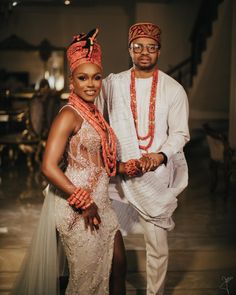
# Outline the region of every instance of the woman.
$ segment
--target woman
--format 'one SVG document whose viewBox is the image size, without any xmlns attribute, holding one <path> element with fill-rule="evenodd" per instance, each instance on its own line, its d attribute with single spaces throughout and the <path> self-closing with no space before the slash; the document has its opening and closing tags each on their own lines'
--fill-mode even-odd
<svg viewBox="0 0 236 295">
<path fill-rule="evenodd" d="M 54 122 L 49 135 L 45 151 L 42 167 L 43 173 L 51 183 L 62 191 L 67 198 L 63 198 L 60 193 L 55 198 L 56 227 L 62 241 L 68 262 L 70 276 L 66 294 L 108 294 L 109 288 L 110 269 L 113 261 L 113 271 L 111 279 L 111 288 L 114 294 L 125 294 L 125 288 L 125 255 L 123 242 L 115 214 L 112 209 L 107 193 L 108 178 L 116 173 L 116 140 L 113 132 L 93 104 L 100 91 L 102 81 L 101 50 L 95 39 L 98 31 L 94 30 L 87 35 L 82 34 L 75 37 L 73 42 L 68 49 L 67 54 L 71 72 L 71 92 L 68 103 L 61 111 Z M 59 164 L 66 149 L 67 155 L 67 168 L 64 174 L 61 170 Z"/>
<path fill-rule="evenodd" d="M 42 164 L 42 171 L 51 184 L 47 189 L 38 229 L 27 258 L 24 270 L 16 286 L 16 294 L 38 294 L 51 295 L 60 293 L 56 283 L 58 276 L 58 262 L 56 252 L 57 242 L 55 233 L 58 232 L 67 258 L 69 269 L 69 281 L 66 291 L 66 295 L 81 294 L 94 294 L 98 295 L 113 294 L 125 294 L 125 281 L 126 263 L 124 246 L 116 216 L 111 207 L 107 192 L 109 176 L 113 176 L 118 172 L 133 176 L 140 172 L 135 159 L 126 163 L 117 165 L 116 158 L 116 140 L 113 132 L 95 106 L 94 101 L 100 90 L 102 80 L 101 49 L 95 38 L 98 32 L 97 28 L 88 34 L 81 34 L 75 37 L 67 52 L 71 73 L 71 91 L 68 104 L 62 108 L 52 125 L 49 135 Z M 62 162 L 66 163 L 65 171 L 59 167 Z"/>
</svg>

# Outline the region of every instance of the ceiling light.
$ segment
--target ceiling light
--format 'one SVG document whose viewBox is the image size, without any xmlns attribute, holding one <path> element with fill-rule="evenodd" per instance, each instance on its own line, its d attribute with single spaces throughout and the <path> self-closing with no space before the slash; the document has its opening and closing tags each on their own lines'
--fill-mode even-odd
<svg viewBox="0 0 236 295">
<path fill-rule="evenodd" d="M 66 5 L 70 5 L 71 3 L 71 1 L 69 0 L 65 0 L 64 3 Z"/>
<path fill-rule="evenodd" d="M 14 7 L 18 5 L 18 1 L 13 1 L 12 4 L 13 8 Z"/>
</svg>

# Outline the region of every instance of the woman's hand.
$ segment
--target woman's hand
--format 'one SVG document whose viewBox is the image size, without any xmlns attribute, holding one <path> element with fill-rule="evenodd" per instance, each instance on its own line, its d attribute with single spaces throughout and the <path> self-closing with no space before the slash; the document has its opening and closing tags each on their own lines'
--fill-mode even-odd
<svg viewBox="0 0 236 295">
<path fill-rule="evenodd" d="M 100 216 L 99 216 L 98 212 L 98 208 L 96 204 L 94 203 L 92 203 L 88 208 L 82 211 L 82 215 L 84 219 L 85 226 L 86 230 L 89 226 L 91 231 L 97 230 L 99 229 L 99 225 L 101 222 Z"/>
<path fill-rule="evenodd" d="M 79 212 L 83 216 L 85 224 L 85 226 L 86 230 L 89 226 L 92 232 L 95 228 L 97 230 L 99 229 L 99 225 L 101 222 L 100 217 L 98 213 L 98 208 L 96 204 L 94 202 L 89 192 L 81 187 L 77 187 L 67 200 L 69 204 L 75 211 Z"/>
<path fill-rule="evenodd" d="M 74 207 L 77 209 L 87 209 L 93 202 L 93 201 L 89 193 L 89 192 L 82 188 L 78 187 L 74 190 L 74 191 L 69 197 L 67 200 L 70 206 Z"/>
<path fill-rule="evenodd" d="M 117 173 L 127 175 L 125 176 L 131 177 L 135 177 L 141 175 L 142 173 L 140 165 L 140 161 L 137 159 L 131 159 L 126 162 L 119 162 L 118 164 Z"/>
</svg>

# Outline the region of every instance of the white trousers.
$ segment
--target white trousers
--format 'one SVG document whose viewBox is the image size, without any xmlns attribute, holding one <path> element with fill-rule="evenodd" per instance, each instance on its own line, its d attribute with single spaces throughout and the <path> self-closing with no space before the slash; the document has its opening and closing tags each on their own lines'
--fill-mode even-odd
<svg viewBox="0 0 236 295">
<path fill-rule="evenodd" d="M 147 295 L 164 295 L 164 287 L 165 279 L 167 271 L 168 263 L 168 249 L 167 232 L 166 230 L 156 226 L 153 224 L 144 220 L 141 216 L 140 218 L 140 222 L 143 228 L 144 232 L 144 236 L 146 244 L 146 262 L 147 284 Z"/>
</svg>

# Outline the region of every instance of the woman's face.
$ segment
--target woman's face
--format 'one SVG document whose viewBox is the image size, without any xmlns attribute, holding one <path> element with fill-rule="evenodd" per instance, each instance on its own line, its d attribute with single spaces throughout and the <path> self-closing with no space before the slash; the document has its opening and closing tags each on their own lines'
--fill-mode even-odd
<svg viewBox="0 0 236 295">
<path fill-rule="evenodd" d="M 100 91 L 102 83 L 102 76 L 101 69 L 96 65 L 92 63 L 83 63 L 76 68 L 72 74 L 72 83 L 74 87 L 74 92 L 84 100 L 84 101 L 89 102 L 94 102 L 95 99 L 98 95 Z"/>
</svg>

